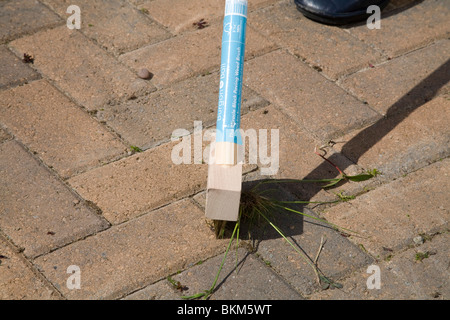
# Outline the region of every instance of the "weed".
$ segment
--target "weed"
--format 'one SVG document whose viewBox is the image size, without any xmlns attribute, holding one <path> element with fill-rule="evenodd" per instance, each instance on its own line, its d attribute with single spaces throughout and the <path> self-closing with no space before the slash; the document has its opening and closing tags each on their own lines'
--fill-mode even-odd
<svg viewBox="0 0 450 320">
<path fill-rule="evenodd" d="M 203 260 L 199 260 L 196 264 L 195 262 L 195 265 L 199 265 L 203 264 L 204 261 Z"/>
<path fill-rule="evenodd" d="M 22 60 L 25 63 L 29 63 L 34 64 L 34 58 L 33 56 L 26 53 L 25 52 Z"/>
<path fill-rule="evenodd" d="M 429 258 L 431 255 L 435 255 L 436 253 L 436 251 L 428 251 L 424 252 L 417 252 L 415 255 L 415 261 L 417 262 L 421 262 L 425 259 Z"/>
<path fill-rule="evenodd" d="M 427 258 L 429 258 L 429 254 L 428 252 L 422 253 L 424 252 L 417 252 L 415 255 L 415 261 L 419 262 L 423 262 L 421 261 Z"/>
<path fill-rule="evenodd" d="M 181 292 L 182 292 L 189 289 L 187 287 L 182 285 L 179 281 L 174 280 L 171 276 L 168 276 L 167 279 L 172 285 L 175 289 Z"/>
<path fill-rule="evenodd" d="M 249 231 L 255 226 L 263 224 L 267 225 L 273 228 L 284 240 L 314 271 L 318 283 L 323 290 L 330 288 L 343 288 L 341 284 L 337 283 L 328 277 L 318 268 L 317 263 L 320 253 L 325 243 L 323 236 L 318 251 L 314 261 L 308 256 L 291 241 L 279 227 L 274 224 L 273 213 L 278 211 L 295 213 L 323 223 L 347 237 L 358 233 L 349 229 L 340 227 L 325 220 L 299 211 L 290 207 L 289 204 L 303 204 L 318 203 L 316 204 L 347 202 L 355 198 L 355 196 L 348 196 L 343 194 L 343 192 L 335 193 L 337 200 L 325 202 L 301 201 L 281 201 L 271 198 L 266 195 L 271 189 L 261 190 L 261 186 L 269 184 L 296 183 L 325 183 L 324 188 L 329 188 L 344 180 L 356 182 L 366 181 L 381 173 L 375 169 L 369 170 L 362 174 L 352 176 L 348 176 L 333 163 L 322 155 L 316 152 L 321 157 L 336 168 L 340 174 L 339 178 L 330 179 L 308 180 L 264 180 L 255 185 L 251 190 L 242 192 L 241 196 L 238 219 L 234 226 L 228 245 L 218 271 L 211 287 L 204 291 L 191 296 L 182 296 L 183 299 L 197 299 L 201 298 L 206 299 L 214 292 L 220 274 L 230 249 L 234 241 L 236 241 L 236 260 L 239 243 L 239 236 L 241 224 L 244 221 L 248 223 Z M 226 221 L 214 221 L 214 226 L 217 237 L 223 237 L 226 225 Z M 262 259 L 265 264 L 269 266 L 271 265 L 270 261 Z M 361 243 L 360 247 L 363 251 L 367 252 Z M 257 252 L 257 256 L 261 258 Z"/>
<path fill-rule="evenodd" d="M 138 153 L 143 152 L 143 150 L 136 146 L 132 146 L 134 145 L 130 146 L 131 151 Z"/>
<path fill-rule="evenodd" d="M 209 25 L 207 21 L 206 22 L 203 18 L 198 21 L 193 23 L 193 27 L 194 26 L 198 29 L 202 29 L 208 27 Z"/>
</svg>

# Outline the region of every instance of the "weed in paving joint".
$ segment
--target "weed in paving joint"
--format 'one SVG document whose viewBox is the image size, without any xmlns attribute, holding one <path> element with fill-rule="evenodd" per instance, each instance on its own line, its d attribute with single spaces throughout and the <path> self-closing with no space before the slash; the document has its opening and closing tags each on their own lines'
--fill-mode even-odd
<svg viewBox="0 0 450 320">
<path fill-rule="evenodd" d="M 269 184 L 298 183 L 325 183 L 324 188 L 330 188 L 345 180 L 356 182 L 366 181 L 380 174 L 379 170 L 374 169 L 358 175 L 348 176 L 333 163 L 322 155 L 316 152 L 320 156 L 326 161 L 335 167 L 340 173 L 339 177 L 332 179 L 306 180 L 263 180 L 251 189 L 242 193 L 241 197 L 238 220 L 235 224 L 226 250 L 218 271 L 212 285 L 208 290 L 189 296 L 182 296 L 183 299 L 207 299 L 213 293 L 216 288 L 217 282 L 233 242 L 236 241 L 236 250 L 238 249 L 239 243 L 239 235 L 242 222 L 246 222 L 251 230 L 253 226 L 260 225 L 264 223 L 273 228 L 313 270 L 316 276 L 317 282 L 323 291 L 329 288 L 343 288 L 341 284 L 334 281 L 328 277 L 318 268 L 317 264 L 320 253 L 326 241 L 322 238 L 317 254 L 314 260 L 309 257 L 290 240 L 280 228 L 275 225 L 272 218 L 275 211 L 280 210 L 295 213 L 324 223 L 344 236 L 349 236 L 357 232 L 344 228 L 342 228 L 323 219 L 310 215 L 289 207 L 289 204 L 326 204 L 344 202 L 354 199 L 354 196 L 347 196 L 342 193 L 335 193 L 337 199 L 333 201 L 323 202 L 301 201 L 280 201 L 266 196 L 267 190 L 261 190 L 261 186 Z M 214 221 L 214 226 L 217 237 L 223 237 L 226 225 L 226 221 Z M 170 283 L 174 283 L 168 279 Z"/>
</svg>

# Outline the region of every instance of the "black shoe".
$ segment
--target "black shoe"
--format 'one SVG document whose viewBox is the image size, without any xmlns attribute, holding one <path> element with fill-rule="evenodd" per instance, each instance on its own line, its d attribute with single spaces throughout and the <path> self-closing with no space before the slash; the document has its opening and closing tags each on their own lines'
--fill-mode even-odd
<svg viewBox="0 0 450 320">
<path fill-rule="evenodd" d="M 313 20 L 326 24 L 339 25 L 360 21 L 368 18 L 372 14 L 367 12 L 367 8 L 371 5 L 378 5 L 382 9 L 388 4 L 389 0 L 294 0 L 295 3 L 299 11 L 301 12 L 307 17 Z"/>
</svg>

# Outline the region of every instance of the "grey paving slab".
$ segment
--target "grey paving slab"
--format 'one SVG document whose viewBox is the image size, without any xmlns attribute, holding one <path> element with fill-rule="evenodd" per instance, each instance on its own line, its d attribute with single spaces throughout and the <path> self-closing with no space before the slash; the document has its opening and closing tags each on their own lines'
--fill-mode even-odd
<svg viewBox="0 0 450 320">
<path fill-rule="evenodd" d="M 236 249 L 232 248 L 229 253 L 220 274 L 215 291 L 209 298 L 213 300 L 298 300 L 303 299 L 300 294 L 293 289 L 258 258 L 243 248 Z M 143 289 L 127 297 L 128 300 L 166 299 L 164 298 L 179 299 L 183 296 L 190 296 L 204 291 L 210 288 L 215 278 L 224 255 L 222 254 L 205 261 L 200 261 L 194 266 L 172 277 L 175 282 L 179 282 L 183 288 L 182 290 L 177 289 L 166 279 Z"/>
<path fill-rule="evenodd" d="M 425 244 L 397 253 L 392 253 L 387 260 L 380 261 L 374 264 L 379 267 L 380 283 L 379 288 L 367 286 L 367 281 L 370 285 L 374 280 L 368 278 L 374 275 L 374 271 L 363 269 L 355 273 L 350 277 L 344 281 L 344 288 L 341 290 L 325 291 L 317 293 L 311 297 L 313 299 L 354 300 L 448 300 L 450 295 L 449 286 L 449 282 L 450 276 L 448 268 L 449 262 L 449 253 L 448 244 L 449 238 L 448 231 L 425 241 Z"/>
<path fill-rule="evenodd" d="M 364 71 L 356 73 L 341 81 L 341 85 L 348 91 L 357 96 L 360 100 L 365 101 L 372 107 L 380 113 L 384 115 L 406 112 L 411 109 L 428 101 L 440 93 L 448 92 L 450 89 L 449 79 L 450 69 L 450 40 L 444 40 L 427 47 L 410 53 Z"/>
<path fill-rule="evenodd" d="M 373 262 L 373 258 L 349 241 L 344 233 L 336 231 L 333 226 L 317 219 L 319 215 L 300 204 L 284 204 L 289 209 L 279 208 L 272 208 L 263 214 L 275 227 L 268 224 L 264 218 L 260 218 L 259 225 L 256 221 L 252 223 L 243 221 L 242 225 L 241 236 L 260 259 L 287 282 L 292 287 L 303 296 L 307 297 L 315 292 L 322 290 L 323 281 L 319 284 L 315 271 L 307 261 L 311 263 L 315 260 L 320 245 L 323 240 L 323 247 L 317 259 L 317 266 L 325 276 L 338 283 L 354 271 L 369 265 Z M 276 201 L 295 201 L 299 199 L 285 191 L 282 184 L 276 185 L 267 184 L 260 186 L 257 190 L 264 191 L 263 196 Z M 247 184 L 245 190 L 249 190 L 259 182 L 253 181 Z M 278 231 L 282 232 L 286 240 Z"/>
<path fill-rule="evenodd" d="M 336 144 L 334 148 L 359 165 L 367 169 L 376 169 L 380 171 L 384 180 L 396 178 L 425 166 L 436 161 L 447 157 L 450 153 L 449 145 L 450 139 L 450 134 L 446 128 L 450 118 L 449 106 L 450 100 L 445 96 L 440 96 L 422 105 L 420 103 L 413 112 L 405 111 L 384 118 L 372 125 L 361 130 L 357 130 L 340 138 L 341 143 Z"/>
</svg>

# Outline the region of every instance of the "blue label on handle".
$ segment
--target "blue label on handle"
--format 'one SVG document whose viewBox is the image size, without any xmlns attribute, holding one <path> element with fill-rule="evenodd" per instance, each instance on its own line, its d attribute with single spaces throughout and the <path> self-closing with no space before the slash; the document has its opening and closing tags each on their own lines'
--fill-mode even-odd
<svg viewBox="0 0 450 320">
<path fill-rule="evenodd" d="M 222 50 L 220 72 L 220 82 L 217 125 L 216 142 L 230 142 L 242 144 L 241 137 L 239 133 L 240 123 L 241 102 L 245 45 L 246 25 L 247 20 L 246 15 L 246 8 L 235 6 L 237 12 L 225 15 L 223 27 Z"/>
</svg>

